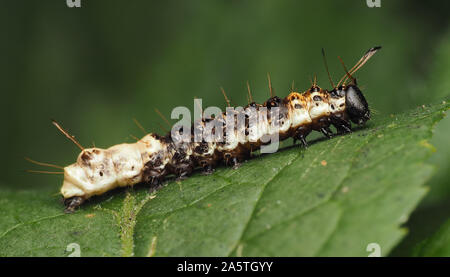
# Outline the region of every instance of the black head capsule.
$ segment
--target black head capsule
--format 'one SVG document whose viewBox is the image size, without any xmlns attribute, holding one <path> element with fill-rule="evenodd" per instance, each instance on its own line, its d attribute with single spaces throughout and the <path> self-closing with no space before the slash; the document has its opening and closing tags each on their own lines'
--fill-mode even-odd
<svg viewBox="0 0 450 277">
<path fill-rule="evenodd" d="M 357 124 L 363 124 L 370 119 L 370 111 L 366 100 L 359 88 L 355 85 L 350 85 L 345 88 L 345 99 L 346 111 L 351 121 Z"/>
</svg>

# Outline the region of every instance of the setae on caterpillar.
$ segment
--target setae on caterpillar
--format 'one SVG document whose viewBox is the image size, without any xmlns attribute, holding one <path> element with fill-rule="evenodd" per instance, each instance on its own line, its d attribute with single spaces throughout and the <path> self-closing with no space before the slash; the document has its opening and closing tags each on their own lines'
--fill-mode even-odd
<svg viewBox="0 0 450 277">
<path fill-rule="evenodd" d="M 84 148 L 66 131 L 56 121 L 52 122 L 62 133 L 82 150 L 75 163 L 63 168 L 55 165 L 28 160 L 39 165 L 62 168 L 64 172 L 31 171 L 33 172 L 65 174 L 61 192 L 64 200 L 65 212 L 71 213 L 87 199 L 93 196 L 102 194 L 117 187 L 132 186 L 139 183 L 148 183 L 152 190 L 159 188 L 167 175 L 175 175 L 177 179 L 187 178 L 196 168 L 202 168 L 205 174 L 210 174 L 218 164 L 232 165 L 235 169 L 242 162 L 249 158 L 254 151 L 261 150 L 270 143 L 281 141 L 292 137 L 295 143 L 298 139 L 304 147 L 308 146 L 306 138 L 311 131 L 319 131 L 329 138 L 333 135 L 329 125 L 334 126 L 340 134 L 351 132 L 351 122 L 361 125 L 370 119 L 370 111 L 366 100 L 352 75 L 362 67 L 381 47 L 373 47 L 367 51 L 359 61 L 348 71 L 343 63 L 345 74 L 335 86 L 331 80 L 323 50 L 325 65 L 332 87 L 330 91 L 319 87 L 315 78 L 311 87 L 302 94 L 293 90 L 283 99 L 273 95 L 270 76 L 268 76 L 271 97 L 261 105 L 254 102 L 247 82 L 249 103 L 245 107 L 231 108 L 229 100 L 222 88 L 228 107 L 226 113 L 214 113 L 216 116 L 207 116 L 202 111 L 200 117 L 187 125 L 175 124 L 170 133 L 164 136 L 153 133 L 148 134 L 136 142 L 119 144 L 106 149 L 96 148 Z"/>
</svg>

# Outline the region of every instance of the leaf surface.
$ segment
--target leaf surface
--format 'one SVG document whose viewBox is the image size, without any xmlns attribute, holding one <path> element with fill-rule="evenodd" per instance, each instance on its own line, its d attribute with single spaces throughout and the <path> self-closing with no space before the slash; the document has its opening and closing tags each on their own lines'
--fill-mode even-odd
<svg viewBox="0 0 450 277">
<path fill-rule="evenodd" d="M 431 138 L 433 125 L 442 118 L 449 107 L 448 102 L 416 109 L 403 114 L 374 118 L 367 126 L 347 135 L 337 136 L 329 140 L 321 139 L 314 141 L 307 150 L 297 146 L 285 148 L 274 154 L 259 156 L 245 163 L 237 170 L 220 167 L 209 177 L 197 174 L 181 182 L 169 181 L 166 186 L 153 195 L 148 194 L 146 186 L 140 185 L 130 189 L 116 190 L 91 200 L 74 214 L 66 215 L 62 213 L 62 206 L 54 192 L 31 190 L 24 191 L 6 190 L 0 192 L 0 256 L 68 256 L 67 246 L 72 243 L 80 245 L 81 256 L 349 256 L 368 256 L 367 247 L 369 243 L 379 243 L 382 256 L 386 256 L 406 233 L 399 226 L 404 223 L 427 191 L 423 184 L 432 174 L 432 167 L 424 163 L 434 149 L 427 141 Z"/>
</svg>

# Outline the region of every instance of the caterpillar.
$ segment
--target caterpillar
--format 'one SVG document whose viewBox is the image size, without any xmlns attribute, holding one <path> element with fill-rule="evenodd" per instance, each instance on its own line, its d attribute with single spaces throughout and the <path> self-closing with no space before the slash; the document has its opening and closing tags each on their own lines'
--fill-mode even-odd
<svg viewBox="0 0 450 277">
<path fill-rule="evenodd" d="M 220 163 L 236 168 L 244 161 L 251 157 L 252 152 L 259 150 L 267 144 L 264 136 L 276 134 L 280 141 L 293 137 L 294 143 L 299 140 L 304 147 L 309 146 L 305 138 L 313 131 L 321 132 L 328 138 L 334 136 L 329 126 L 334 126 L 339 134 L 352 132 L 352 123 L 362 125 L 370 119 L 371 115 L 367 101 L 358 86 L 356 80 L 352 75 L 364 65 L 381 47 L 377 46 L 369 49 L 363 56 L 349 71 L 343 63 L 345 74 L 335 86 L 329 74 L 324 51 L 322 51 L 326 68 L 332 87 L 329 91 L 318 86 L 316 78 L 309 89 L 301 93 L 293 90 L 284 98 L 272 95 L 272 88 L 269 75 L 269 86 L 271 97 L 262 104 L 254 103 L 248 85 L 249 103 L 243 109 L 225 113 L 215 117 L 202 117 L 196 120 L 189 130 L 177 130 L 163 136 L 153 133 L 149 133 L 134 143 L 118 144 L 106 149 L 98 148 L 84 148 L 65 130 L 56 121 L 52 122 L 61 132 L 81 149 L 76 162 L 63 168 L 64 180 L 60 191 L 62 195 L 66 213 L 72 213 L 90 197 L 100 195 L 117 187 L 132 186 L 139 183 L 149 184 L 152 190 L 159 188 L 167 175 L 175 175 L 177 179 L 187 178 L 196 168 L 201 168 L 204 174 L 211 174 Z M 196 131 L 202 133 L 211 123 L 214 127 L 209 133 L 214 139 L 194 139 Z M 236 115 L 244 119 L 240 126 L 229 128 Z M 57 167 L 58 166 L 32 161 L 41 165 Z M 225 99 L 230 107 L 228 98 L 223 90 Z"/>
</svg>

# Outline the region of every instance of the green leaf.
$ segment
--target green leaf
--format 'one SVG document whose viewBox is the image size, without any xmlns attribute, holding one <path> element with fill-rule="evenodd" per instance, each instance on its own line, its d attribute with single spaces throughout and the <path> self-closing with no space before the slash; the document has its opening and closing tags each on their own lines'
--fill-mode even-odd
<svg viewBox="0 0 450 277">
<path fill-rule="evenodd" d="M 450 117 L 448 117 L 439 122 L 431 143 L 436 146 L 439 150 L 435 155 L 431 156 L 430 163 L 437 167 L 437 172 L 430 181 L 429 184 L 431 188 L 430 192 L 424 200 L 423 207 L 428 206 L 428 207 L 443 203 L 447 203 L 450 196 L 450 187 L 448 184 L 448 180 L 450 177 L 450 147 L 448 147 L 448 139 L 450 135 Z M 450 29 L 437 45 L 433 59 L 432 66 L 429 76 L 429 80 L 427 83 L 427 87 L 434 92 L 431 96 L 434 100 L 441 99 L 445 97 L 449 98 L 450 94 L 450 78 L 447 77 L 450 75 Z"/>
<path fill-rule="evenodd" d="M 368 256 L 367 247 L 370 243 L 377 243 L 381 249 L 381 255 L 387 255 L 405 234 L 404 230 L 399 228 L 426 193 L 424 183 L 431 175 L 432 167 L 424 163 L 434 149 L 427 141 L 431 138 L 433 125 L 442 118 L 449 106 L 446 102 L 434 106 L 420 107 L 408 113 L 375 118 L 365 127 L 343 136 L 338 136 L 330 140 L 320 139 L 313 142 L 310 148 L 290 147 L 273 154 L 256 157 L 237 170 L 221 167 L 211 176 L 195 175 L 181 182 L 171 181 L 154 195 L 148 194 L 145 184 L 126 190 L 116 190 L 90 201 L 74 214 L 62 214 L 62 206 L 52 192 L 35 190 L 21 191 L 0 191 L 0 256 L 68 256 L 67 246 L 72 243 L 79 244 L 81 256 L 301 256 Z"/>
<path fill-rule="evenodd" d="M 427 181 L 426 186 L 429 187 L 429 192 L 421 202 L 419 207 L 415 210 L 406 226 L 410 232 L 408 234 L 390 255 L 395 256 L 411 256 L 417 244 L 423 241 L 435 233 L 450 217 L 450 188 L 449 184 L 450 174 L 450 147 L 448 147 L 448 140 L 450 136 L 450 117 L 447 117 L 437 123 L 430 143 L 439 150 L 427 161 L 437 169 L 431 179 Z M 424 95 L 426 98 L 435 100 L 442 99 L 445 95 L 449 99 L 450 87 L 450 80 L 448 77 L 450 74 L 450 30 L 448 30 L 436 44 L 432 58 L 430 58 L 431 64 L 426 83 L 421 86 L 416 86 L 417 95 L 422 92 L 425 85 L 427 91 L 434 92 Z"/>
<path fill-rule="evenodd" d="M 438 257 L 450 257 L 450 220 L 448 220 L 433 236 L 427 239 L 418 245 L 415 250 L 415 256 Z"/>
</svg>

